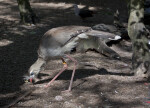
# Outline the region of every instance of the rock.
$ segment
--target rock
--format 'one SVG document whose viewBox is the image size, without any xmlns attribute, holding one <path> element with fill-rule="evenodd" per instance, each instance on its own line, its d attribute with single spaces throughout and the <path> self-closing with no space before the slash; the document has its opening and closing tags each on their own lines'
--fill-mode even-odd
<svg viewBox="0 0 150 108">
<path fill-rule="evenodd" d="M 55 100 L 60 101 L 64 100 L 63 99 L 63 97 L 59 95 L 55 97 Z"/>
</svg>

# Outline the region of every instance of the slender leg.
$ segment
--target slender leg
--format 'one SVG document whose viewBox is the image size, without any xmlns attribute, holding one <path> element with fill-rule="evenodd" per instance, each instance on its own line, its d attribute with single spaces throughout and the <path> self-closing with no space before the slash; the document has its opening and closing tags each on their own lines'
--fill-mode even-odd
<svg viewBox="0 0 150 108">
<path fill-rule="evenodd" d="M 65 61 L 62 59 L 64 65 L 62 69 L 50 82 L 46 85 L 45 86 L 46 88 L 50 86 L 53 81 L 55 81 L 56 78 L 68 68 L 68 67 Z"/>
<path fill-rule="evenodd" d="M 74 68 L 72 74 L 71 81 L 70 79 L 70 84 L 68 90 L 66 90 L 67 92 L 71 91 L 72 84 L 75 72 L 76 68 L 77 62 L 75 59 L 68 55 L 65 56 L 67 57 L 74 62 Z"/>
<path fill-rule="evenodd" d="M 68 55 L 65 56 L 67 57 L 74 62 L 74 68 L 72 74 L 71 81 L 70 79 L 70 84 L 68 90 L 65 91 L 67 92 L 71 91 L 72 84 L 75 72 L 76 68 L 77 62 L 75 59 Z M 65 61 L 62 59 L 64 66 L 62 70 L 48 83 L 45 87 L 49 87 L 52 82 L 63 72 L 64 72 L 68 67 Z"/>
</svg>

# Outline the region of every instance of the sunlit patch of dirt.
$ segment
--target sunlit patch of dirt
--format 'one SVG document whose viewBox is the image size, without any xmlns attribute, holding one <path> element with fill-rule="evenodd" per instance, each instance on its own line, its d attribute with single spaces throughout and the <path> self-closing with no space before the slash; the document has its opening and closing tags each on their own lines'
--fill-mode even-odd
<svg viewBox="0 0 150 108">
<path fill-rule="evenodd" d="M 13 106 L 13 108 L 19 107 L 30 108 L 28 107 L 43 108 L 149 108 L 150 104 L 145 102 L 149 101 L 149 92 L 150 88 L 149 82 L 143 81 L 139 81 L 133 74 L 131 70 L 131 64 L 132 48 L 130 40 L 123 40 L 115 45 L 109 46 L 113 49 L 121 56 L 121 60 L 115 60 L 98 53 L 91 51 L 84 53 L 74 53 L 70 55 L 78 61 L 77 69 L 73 83 L 72 91 L 68 93 L 61 92 L 68 88 L 73 68 L 73 64 L 72 61 L 67 60 L 69 68 L 56 79 L 50 87 L 44 89 L 44 85 L 48 83 L 61 69 L 63 65 L 60 60 L 53 60 L 48 63 L 45 70 L 40 73 L 41 78 L 37 83 L 33 85 L 29 83 L 25 83 L 23 80 L 23 76 L 28 74 L 28 70 L 30 66 L 34 63 L 37 58 L 37 51 L 41 37 L 48 30 L 54 27 L 62 26 L 67 25 L 78 25 L 91 26 L 102 23 L 111 24 L 113 23 L 113 12 L 115 12 L 118 8 L 122 17 L 124 21 L 127 16 L 127 10 L 123 8 L 127 5 L 123 1 L 119 0 L 112 1 L 108 0 L 96 0 L 98 1 L 95 5 L 92 1 L 78 0 L 71 0 L 67 1 L 51 0 L 38 2 L 38 0 L 31 2 L 31 6 L 36 13 L 40 19 L 40 23 L 36 24 L 35 26 L 31 26 L 23 25 L 19 24 L 19 18 L 20 18 L 17 5 L 17 1 L 13 0 L 0 0 L 0 20 L 0 79 L 0 107 L 8 105 L 15 100 L 19 98 L 27 92 L 33 89 L 32 93 L 24 97 L 17 102 Z M 79 4 L 79 8 L 83 8 L 87 6 L 88 8 L 96 10 L 98 14 L 84 22 L 79 18 L 74 15 L 74 12 L 72 7 L 74 3 Z"/>
<path fill-rule="evenodd" d="M 6 39 L 2 39 L 4 40 L 0 40 L 0 47 L 5 46 L 6 46 L 13 43 L 14 42 Z"/>
</svg>

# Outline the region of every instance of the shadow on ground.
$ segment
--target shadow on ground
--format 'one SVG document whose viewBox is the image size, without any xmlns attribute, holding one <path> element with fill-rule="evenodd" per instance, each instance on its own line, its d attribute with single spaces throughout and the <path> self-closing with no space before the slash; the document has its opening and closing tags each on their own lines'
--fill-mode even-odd
<svg viewBox="0 0 150 108">
<path fill-rule="evenodd" d="M 3 11 L 0 12 L 0 56 L 1 54 L 0 61 L 0 106 L 7 105 L 18 97 L 18 93 L 23 94 L 30 89 L 30 86 L 24 84 L 23 77 L 27 73 L 28 69 L 33 62 L 37 59 L 37 53 L 36 53 L 42 35 L 48 30 L 54 27 L 68 25 L 77 25 L 92 26 L 101 23 L 112 24 L 113 20 L 113 13 L 119 8 L 121 15 L 121 20 L 124 20 L 127 15 L 126 5 L 124 1 L 116 0 L 110 4 L 110 0 L 98 0 L 94 1 L 80 0 L 72 1 L 62 0 L 64 1 L 56 0 L 31 0 L 31 5 L 33 9 L 39 17 L 41 22 L 35 26 L 27 26 L 19 24 L 19 15 L 16 1 L 9 0 L 5 0 L 0 2 L 0 6 Z M 59 92 L 68 87 L 70 78 L 71 76 L 72 70 L 67 70 L 55 81 L 53 86 L 46 90 L 49 92 L 47 92 L 38 88 L 29 96 L 22 100 L 15 107 L 39 107 L 60 108 L 60 106 L 66 108 L 70 105 L 73 108 L 77 106 L 86 107 L 112 107 L 116 108 L 139 107 L 143 106 L 142 99 L 146 96 L 148 89 L 140 83 L 129 82 L 127 83 L 121 81 L 121 79 L 132 79 L 132 74 L 128 72 L 124 71 L 116 72 L 117 69 L 121 68 L 120 64 L 124 62 L 130 65 L 131 63 L 131 58 L 128 56 L 124 56 L 124 53 L 122 53 L 123 58 L 122 61 L 118 61 L 112 60 L 101 55 L 101 63 L 95 58 L 91 55 L 86 57 L 92 59 L 100 66 L 98 70 L 94 69 L 77 69 L 74 80 L 73 85 L 72 95 L 67 95 Z M 83 22 L 80 18 L 75 17 L 72 6 L 74 3 L 79 4 L 85 8 L 92 7 L 96 7 L 98 13 L 93 18 L 89 18 L 87 22 Z M 51 80 L 55 74 L 44 80 L 39 81 L 36 85 L 41 85 L 46 83 Z M 40 77 L 48 77 L 49 74 L 42 73 Z M 62 100 L 57 100 L 55 96 L 62 96 Z M 132 51 L 125 48 L 121 51 Z M 113 65 L 118 64 L 114 69 Z"/>
</svg>

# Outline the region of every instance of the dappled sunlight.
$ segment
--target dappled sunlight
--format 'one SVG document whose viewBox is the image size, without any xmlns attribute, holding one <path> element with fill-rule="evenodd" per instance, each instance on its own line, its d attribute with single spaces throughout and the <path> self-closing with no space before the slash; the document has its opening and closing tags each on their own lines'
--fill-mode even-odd
<svg viewBox="0 0 150 108">
<path fill-rule="evenodd" d="M 36 6 L 40 8 L 47 8 L 60 9 L 65 9 L 69 8 L 73 6 L 73 4 L 59 3 L 33 3 L 32 5 L 36 7 Z"/>
<path fill-rule="evenodd" d="M 72 3 L 63 3 L 65 2 L 56 3 L 50 2 L 52 3 L 33 3 L 32 5 L 39 8 L 47 8 L 60 9 L 67 9 L 73 7 L 74 4 Z M 95 10 L 100 7 L 95 7 L 89 6 L 89 9 Z M 80 5 L 82 4 L 78 5 L 80 7 L 78 8 L 83 8 L 87 6 L 85 5 Z"/>
<path fill-rule="evenodd" d="M 49 11 L 50 14 L 48 15 L 51 20 L 56 19 L 57 15 L 57 14 L 61 14 L 57 12 L 59 10 L 61 13 L 62 9 L 64 10 L 68 9 L 70 10 L 71 8 L 72 12 L 70 13 L 74 13 L 73 8 L 74 3 L 69 2 L 71 3 L 59 2 L 59 3 L 51 1 L 52 2 L 47 3 L 43 2 L 37 3 L 38 2 L 34 3 L 31 2 L 31 6 L 37 14 L 39 17 L 40 15 L 44 8 L 44 12 L 45 10 L 44 14 L 47 11 Z M 1 11 L 1 13 L 0 18 L 2 19 L 6 19 L 11 21 L 15 21 L 17 20 L 19 21 L 20 16 L 18 10 L 19 12 L 18 7 L 16 0 L 15 2 L 10 0 L 6 0 L 6 4 L 4 0 L 2 0 L 3 2 L 4 3 L 0 5 L 0 9 L 3 9 L 3 11 Z M 88 6 L 84 4 L 78 4 L 79 8 L 87 8 L 94 11 L 103 10 L 103 7 L 99 6 L 92 6 L 88 5 Z M 55 13 L 53 13 L 54 11 L 55 9 Z M 37 10 L 42 9 L 39 11 Z"/>
<path fill-rule="evenodd" d="M 19 17 L 18 6 L 17 8 L 18 4 L 17 6 L 17 1 L 15 0 L 14 1 L 8 0 L 1 0 L 0 3 L 1 1 L 0 6 L 0 10 L 4 10 L 2 11 L 1 12 L 0 18 L 5 20 L 6 19 L 11 21 L 18 20 Z M 17 15 L 18 17 L 16 17 Z"/>
<path fill-rule="evenodd" d="M 6 39 L 2 39 L 1 41 L 0 39 L 0 47 L 5 46 L 7 46 L 13 43 L 14 42 Z"/>
<path fill-rule="evenodd" d="M 0 107 L 10 103 L 18 97 L 22 96 L 26 91 L 31 90 L 32 87 L 36 89 L 29 95 L 24 97 L 17 103 L 13 107 L 36 107 L 58 108 L 62 107 L 67 108 L 71 105 L 71 108 L 79 107 L 88 108 L 88 107 L 95 108 L 100 108 L 102 107 L 109 108 L 113 107 L 116 108 L 124 105 L 124 108 L 126 108 L 134 106 L 136 101 L 136 107 L 143 105 L 142 100 L 146 95 L 148 89 L 143 83 L 136 83 L 137 80 L 131 72 L 131 59 L 132 53 L 130 41 L 128 43 L 122 44 L 118 46 L 111 46 L 112 50 L 113 49 L 122 57 L 121 60 L 115 60 L 97 52 L 93 51 L 88 51 L 85 53 L 78 53 L 72 52 L 70 55 L 75 58 L 78 62 L 77 68 L 74 79 L 72 87 L 72 91 L 68 93 L 64 93 L 60 91 L 67 90 L 69 83 L 73 68 L 73 61 L 66 60 L 69 68 L 56 79 L 50 87 L 46 88 L 41 88 L 51 80 L 61 69 L 63 65 L 61 60 L 50 60 L 47 64 L 45 70 L 40 73 L 39 77 L 39 81 L 33 85 L 29 83 L 25 83 L 22 77 L 28 75 L 28 71 L 30 66 L 34 63 L 38 56 L 37 50 L 38 50 L 41 38 L 45 32 L 51 29 L 56 27 L 74 25 L 91 27 L 98 24 L 113 24 L 113 14 L 117 10 L 115 9 L 120 9 L 121 16 L 127 16 L 124 2 L 120 0 L 115 0 L 114 2 L 110 3 L 111 0 L 100 0 L 100 2 L 88 0 L 29 0 L 32 8 L 38 17 L 40 21 L 38 23 L 31 25 L 30 24 L 24 25 L 19 23 L 20 17 L 18 8 L 17 4 L 17 0 L 0 0 L 0 20 L 0 56 L 1 54 L 0 61 L 1 65 L 0 66 Z M 75 2 L 80 8 L 93 10 L 97 13 L 85 22 L 83 22 L 81 18 L 75 16 L 73 6 Z M 110 11 L 112 14 L 108 14 Z"/>
<path fill-rule="evenodd" d="M 13 18 L 12 15 L 7 15 L 3 16 L 0 16 L 1 19 L 6 19 L 10 21 L 15 21 L 19 19 L 17 18 Z M 19 14 L 18 13 L 18 15 L 19 15 Z"/>
</svg>

